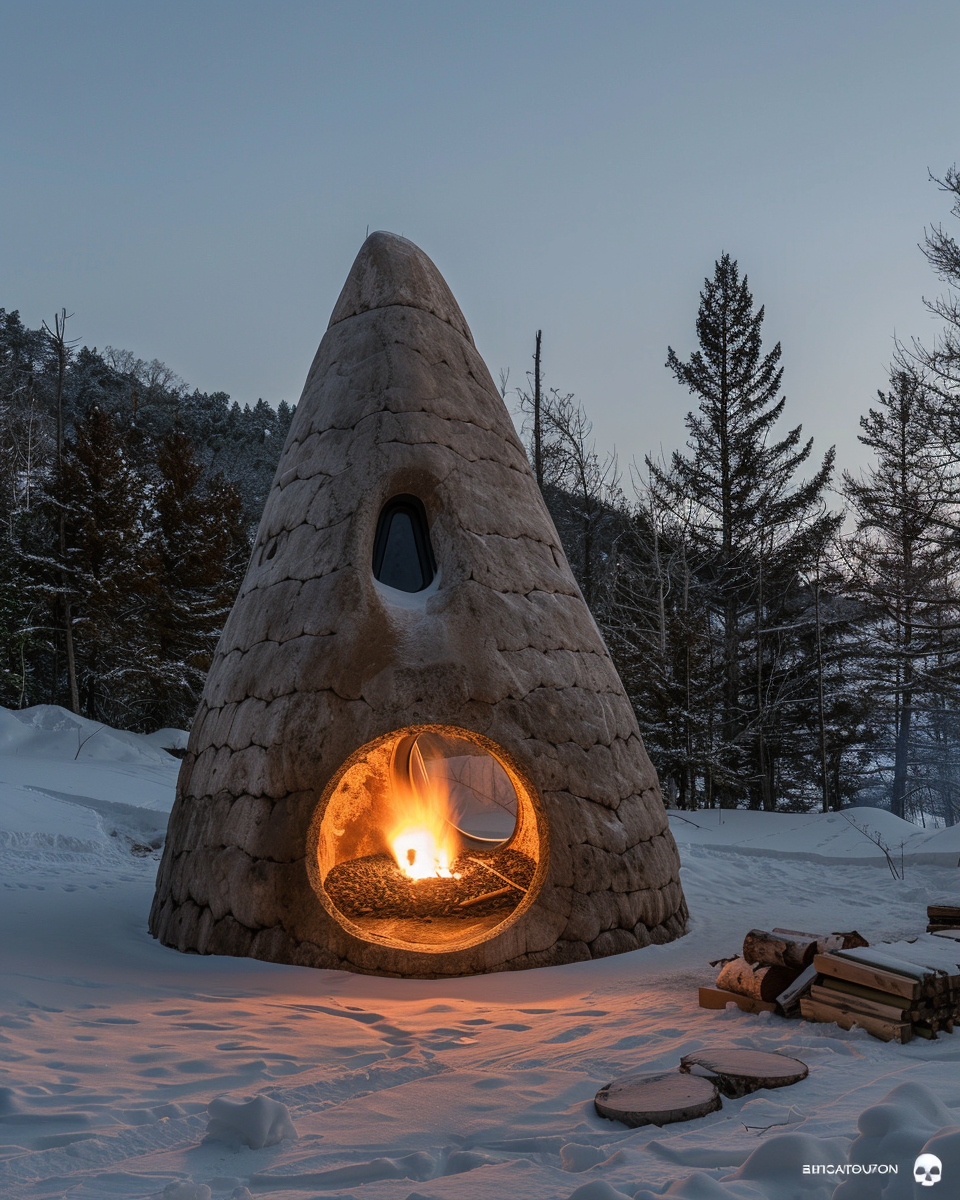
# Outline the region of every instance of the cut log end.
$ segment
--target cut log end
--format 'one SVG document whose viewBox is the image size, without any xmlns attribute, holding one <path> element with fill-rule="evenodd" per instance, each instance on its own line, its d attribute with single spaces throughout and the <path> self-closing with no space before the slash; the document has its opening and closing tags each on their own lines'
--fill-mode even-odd
<svg viewBox="0 0 960 1200">
<path fill-rule="evenodd" d="M 595 1109 L 600 1116 L 635 1127 L 651 1124 L 659 1126 L 698 1118 L 721 1108 L 721 1101 L 717 1087 L 711 1080 L 687 1073 L 671 1072 L 662 1074 L 626 1076 L 607 1084 L 595 1096 Z"/>
<path fill-rule="evenodd" d="M 773 1002 L 797 977 L 798 971 L 780 966 L 764 966 L 755 968 L 743 958 L 737 958 L 727 963 L 717 976 L 716 987 L 767 1002 Z"/>
<path fill-rule="evenodd" d="M 707 1049 L 684 1056 L 681 1060 L 680 1071 L 710 1080 L 728 1098 L 738 1098 L 763 1088 L 778 1088 L 796 1083 L 807 1077 L 808 1067 L 802 1061 L 780 1054 L 734 1047 L 722 1047 L 714 1049 Z"/>
</svg>

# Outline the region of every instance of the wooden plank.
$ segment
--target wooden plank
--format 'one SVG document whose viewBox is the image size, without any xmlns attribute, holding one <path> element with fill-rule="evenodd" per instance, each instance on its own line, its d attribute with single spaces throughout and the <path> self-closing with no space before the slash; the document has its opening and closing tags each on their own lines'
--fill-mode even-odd
<svg viewBox="0 0 960 1200">
<path fill-rule="evenodd" d="M 920 981 L 846 958 L 841 958 L 834 952 L 829 954 L 815 956 L 814 965 L 821 974 L 846 980 L 911 1000 L 918 1000 L 922 992 Z"/>
<path fill-rule="evenodd" d="M 846 1030 L 856 1025 L 864 1029 L 873 1036 L 884 1041 L 896 1041 L 902 1043 L 910 1041 L 913 1035 L 913 1029 L 909 1022 L 893 1022 L 881 1020 L 864 1014 L 846 1012 L 842 1009 L 813 1000 L 805 997 L 801 1002 L 801 1010 L 805 1019 L 817 1022 L 831 1022 Z"/>
<path fill-rule="evenodd" d="M 858 948 L 851 950 L 840 950 L 833 953 L 844 959 L 908 977 L 923 983 L 931 973 L 931 969 L 873 946 L 868 948 Z"/>
<path fill-rule="evenodd" d="M 818 985 L 813 985 L 810 990 L 810 999 L 849 1011 L 859 1013 L 895 1023 L 900 1023 L 903 1019 L 903 1009 L 893 1005 L 881 1003 L 855 995 L 851 995 Z"/>
<path fill-rule="evenodd" d="M 903 1011 L 909 1011 L 915 1003 L 918 1007 L 921 1002 L 912 1000 L 845 980 L 823 975 L 818 985 L 841 994 L 859 997 Z"/>
<path fill-rule="evenodd" d="M 815 966 L 812 962 L 803 973 L 777 997 L 776 1002 L 784 1014 L 788 1016 L 796 1014 L 799 1010 L 799 1000 L 802 995 L 806 994 L 819 975 Z"/>
<path fill-rule="evenodd" d="M 708 1009 L 724 1009 L 728 1003 L 733 1002 L 743 1011 L 755 1013 L 776 1011 L 777 1005 L 772 1002 L 763 1001 L 714 987 L 699 987 L 699 1006 Z"/>
<path fill-rule="evenodd" d="M 937 973 L 938 979 L 942 984 L 944 975 L 948 982 L 960 980 L 960 955 L 946 943 L 923 932 L 908 939 L 876 948 L 891 954 L 906 963 L 911 963 Z"/>
</svg>

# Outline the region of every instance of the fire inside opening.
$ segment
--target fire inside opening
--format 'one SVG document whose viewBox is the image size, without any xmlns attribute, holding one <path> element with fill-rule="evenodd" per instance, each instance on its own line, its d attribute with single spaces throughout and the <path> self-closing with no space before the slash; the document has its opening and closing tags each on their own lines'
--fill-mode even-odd
<svg viewBox="0 0 960 1200">
<path fill-rule="evenodd" d="M 532 901 L 545 868 L 543 822 L 533 789 L 498 746 L 468 731 L 443 726 L 397 731 L 362 748 L 347 761 L 325 792 L 318 809 L 319 827 L 315 830 L 318 891 L 326 907 L 342 925 L 369 941 L 430 951 L 458 949 L 486 939 L 516 917 Z"/>
</svg>

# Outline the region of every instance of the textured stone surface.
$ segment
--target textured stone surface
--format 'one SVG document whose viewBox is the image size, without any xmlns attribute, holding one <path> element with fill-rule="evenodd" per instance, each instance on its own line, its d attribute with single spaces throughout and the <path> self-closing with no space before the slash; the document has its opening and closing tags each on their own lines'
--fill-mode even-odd
<svg viewBox="0 0 960 1200">
<path fill-rule="evenodd" d="M 682 935 L 686 920 L 677 853 L 629 701 L 570 571 L 516 433 L 453 296 L 429 259 L 406 239 L 377 232 L 361 248 L 312 365 L 268 498 L 250 564 L 212 664 L 183 765 L 150 920 L 153 935 L 179 950 L 252 956 L 301 965 L 397 975 L 440 976 L 550 965 L 623 952 Z M 485 941 L 465 949 L 428 952 L 371 942 L 355 935 L 327 912 L 310 880 L 318 802 L 331 779 L 358 748 L 396 730 L 418 724 L 453 725 L 496 741 L 537 790 L 546 873 L 532 903 Z M 373 537 L 382 505 L 402 492 L 416 494 L 426 507 L 440 585 L 419 607 L 399 606 L 372 576 Z"/>
</svg>

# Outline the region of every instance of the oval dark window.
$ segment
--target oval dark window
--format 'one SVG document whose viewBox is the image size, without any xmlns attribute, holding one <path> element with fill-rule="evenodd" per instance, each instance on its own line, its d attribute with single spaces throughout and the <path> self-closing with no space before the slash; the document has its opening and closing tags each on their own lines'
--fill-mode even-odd
<svg viewBox="0 0 960 1200">
<path fill-rule="evenodd" d="M 389 500 L 380 513 L 374 542 L 373 573 L 378 581 L 390 587 L 412 593 L 421 591 L 431 583 L 436 573 L 436 566 L 430 542 L 425 510 L 421 501 L 413 495 L 401 495 Z"/>
</svg>

